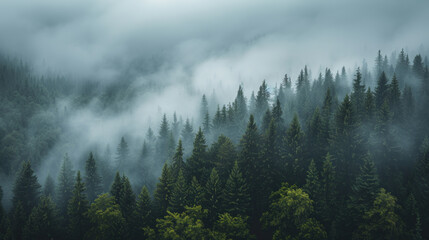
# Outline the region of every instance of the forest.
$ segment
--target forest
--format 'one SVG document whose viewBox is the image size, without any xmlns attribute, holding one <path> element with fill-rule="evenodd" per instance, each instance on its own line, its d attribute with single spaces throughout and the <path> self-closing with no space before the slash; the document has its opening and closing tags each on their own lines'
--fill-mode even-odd
<svg viewBox="0 0 429 240">
<path fill-rule="evenodd" d="M 163 114 L 162 121 L 146 128 L 144 140 L 125 135 L 118 139 L 116 148 L 92 146 L 78 160 L 68 155 L 77 149 L 68 148 L 68 152 L 55 153 L 57 167 L 46 176 L 47 168 L 44 159 L 57 143 L 66 138 L 64 120 L 78 109 L 86 108 L 96 96 L 103 111 L 122 111 L 118 102 L 127 102 L 135 96 L 129 84 L 100 86 L 91 82 L 72 83 L 53 75 L 39 76 L 24 62 L 6 57 L 0 57 L 0 163 L 1 179 L 0 198 L 4 206 L 0 207 L 0 239 L 311 239 L 429 239 L 429 59 L 419 54 L 411 57 L 402 49 L 399 54 L 389 59 L 378 50 L 372 69 L 366 62 L 349 72 L 344 67 L 335 73 L 328 68 L 314 77 L 306 65 L 299 73 L 297 79 L 292 79 L 286 74 L 277 86 L 269 86 L 265 81 L 248 96 L 244 96 L 244 86 L 239 85 L 235 99 L 227 104 L 203 94 L 197 118 L 183 119 L 180 114 Z M 64 98 L 73 99 L 70 105 L 61 110 L 59 102 Z"/>
</svg>

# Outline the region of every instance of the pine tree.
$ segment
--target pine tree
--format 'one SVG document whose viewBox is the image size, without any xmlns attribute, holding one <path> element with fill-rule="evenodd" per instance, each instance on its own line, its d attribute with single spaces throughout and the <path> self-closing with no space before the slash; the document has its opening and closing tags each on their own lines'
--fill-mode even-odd
<svg viewBox="0 0 429 240">
<path fill-rule="evenodd" d="M 189 153 L 192 147 L 192 142 L 194 138 L 195 135 L 193 131 L 193 128 L 189 120 L 190 119 L 186 119 L 185 124 L 181 133 L 181 136 L 183 140 L 184 150 L 188 153 Z"/>
<path fill-rule="evenodd" d="M 234 101 L 234 107 L 236 116 L 237 126 L 241 128 L 243 127 L 241 126 L 245 126 L 245 119 L 246 121 L 248 115 L 247 102 L 246 98 L 244 97 L 243 90 L 242 86 L 240 85 L 238 90 L 237 93 L 236 97 Z"/>
<path fill-rule="evenodd" d="M 312 200 L 318 202 L 318 198 L 320 198 L 321 192 L 321 187 L 319 178 L 319 174 L 315 164 L 314 160 L 312 160 L 309 165 L 306 177 L 306 182 L 303 188 L 309 195 Z"/>
<path fill-rule="evenodd" d="M 102 191 L 101 182 L 101 178 L 98 173 L 97 168 L 96 162 L 93 156 L 92 152 L 91 152 L 88 159 L 87 158 L 85 169 L 85 178 L 86 188 L 88 199 L 89 201 L 93 201 L 101 192 Z"/>
<path fill-rule="evenodd" d="M 413 64 L 412 69 L 415 76 L 421 80 L 423 80 L 424 76 L 424 67 L 421 55 L 419 54 L 417 55 L 416 55 L 413 61 Z"/>
<path fill-rule="evenodd" d="M 351 95 L 351 100 L 358 118 L 359 119 L 361 119 L 364 112 L 364 107 L 365 89 L 365 85 L 362 85 L 360 69 L 358 68 L 356 72 L 356 77 L 353 81 L 353 92 Z"/>
<path fill-rule="evenodd" d="M 232 141 L 227 136 L 221 135 L 216 142 L 212 144 L 209 153 L 211 162 L 218 172 L 221 181 L 226 181 L 233 166 L 234 162 L 237 158 L 237 154 L 236 149 Z"/>
<path fill-rule="evenodd" d="M 374 163 L 369 156 L 365 157 L 359 174 L 356 179 L 355 183 L 353 184 L 349 202 L 350 214 L 351 219 L 350 223 L 353 230 L 362 220 L 364 213 L 370 209 L 379 191 L 379 185 L 378 178 Z"/>
<path fill-rule="evenodd" d="M 366 123 L 370 123 L 374 121 L 375 113 L 375 104 L 374 95 L 370 88 L 368 88 L 365 95 L 365 100 L 364 104 L 365 110 L 364 119 Z"/>
<path fill-rule="evenodd" d="M 60 229 L 58 223 L 59 219 L 56 207 L 52 201 L 50 197 L 41 197 L 40 201 L 38 205 L 32 209 L 31 213 L 28 218 L 27 222 L 24 228 L 24 239 L 54 239 L 59 238 L 60 234 Z"/>
<path fill-rule="evenodd" d="M 122 172 L 123 171 L 125 166 L 129 160 L 129 150 L 128 145 L 124 138 L 123 136 L 117 148 L 116 159 L 117 163 L 117 167 L 118 171 Z"/>
<path fill-rule="evenodd" d="M 392 81 L 389 87 L 389 99 L 390 107 L 392 111 L 394 121 L 395 120 L 400 120 L 401 116 L 401 111 L 402 113 L 400 98 L 401 100 L 401 93 L 399 87 L 399 83 L 397 79 L 396 74 L 394 74 L 392 80 Z"/>
<path fill-rule="evenodd" d="M 172 175 L 174 179 L 177 179 L 178 175 L 178 174 L 182 169 L 182 172 L 185 168 L 185 164 L 183 160 L 183 151 L 182 142 L 180 138 L 177 146 L 176 151 L 173 157 L 172 166 Z"/>
<path fill-rule="evenodd" d="M 279 161 L 280 157 L 280 152 L 279 147 L 280 141 L 280 137 L 277 136 L 277 125 L 273 119 L 272 119 L 265 135 L 263 141 L 261 160 L 259 171 L 260 178 L 259 183 L 261 186 L 260 195 L 263 196 L 263 201 L 260 202 L 264 207 L 268 205 L 268 198 L 271 192 L 278 188 L 282 180 L 282 174 L 284 169 L 282 165 L 281 161 Z"/>
<path fill-rule="evenodd" d="M 212 170 L 209 178 L 204 189 L 203 200 L 203 208 L 207 209 L 209 212 L 209 225 L 213 224 L 219 213 L 221 213 L 222 199 L 223 195 L 221 183 L 219 177 L 215 168 L 212 169 Z"/>
<path fill-rule="evenodd" d="M 429 235 L 429 229 L 428 231 L 429 223 L 429 189 L 429 138 L 425 137 L 420 148 L 420 152 L 418 160 L 416 165 L 415 176 L 415 184 L 414 188 L 415 196 L 417 201 L 417 205 L 421 214 L 421 220 L 423 232 L 422 234 L 423 238 L 427 238 Z"/>
<path fill-rule="evenodd" d="M 268 109 L 267 109 L 263 117 L 261 125 L 261 129 L 260 129 L 262 134 L 265 134 L 269 127 L 269 125 L 272 119 L 271 111 Z"/>
<path fill-rule="evenodd" d="M 40 193 L 41 186 L 38 182 L 37 177 L 32 170 L 30 162 L 24 162 L 21 169 L 18 174 L 13 188 L 13 197 L 12 201 L 13 207 L 11 208 L 15 209 L 18 202 L 22 204 L 23 211 L 26 217 L 28 216 L 33 208 L 33 207 L 37 205 Z"/>
<path fill-rule="evenodd" d="M 314 160 L 317 168 L 321 168 L 322 166 L 323 157 L 326 155 L 328 144 L 328 127 L 324 121 L 318 107 L 316 109 L 310 121 L 306 135 L 306 141 L 307 157 Z"/>
<path fill-rule="evenodd" d="M 136 199 L 135 195 L 132 189 L 131 184 L 128 178 L 124 175 L 121 179 L 122 183 L 122 188 L 120 193 L 120 197 L 119 204 L 122 214 L 129 226 L 132 224 L 133 218 L 133 214 L 135 209 Z"/>
<path fill-rule="evenodd" d="M 166 212 L 169 206 L 170 201 L 173 188 L 173 179 L 171 173 L 167 164 L 164 164 L 162 171 L 161 178 L 160 176 L 159 181 L 157 184 L 156 189 L 154 194 L 155 202 L 158 211 L 158 215 L 163 216 Z"/>
<path fill-rule="evenodd" d="M 203 193 L 203 189 L 201 185 L 199 183 L 195 176 L 194 176 L 191 181 L 190 187 L 188 190 L 188 195 L 187 200 L 189 201 L 189 205 L 192 206 L 202 205 Z"/>
<path fill-rule="evenodd" d="M 207 147 L 204 135 L 200 127 L 197 133 L 194 141 L 192 154 L 190 158 L 188 159 L 187 164 L 187 172 L 186 174 L 188 179 L 190 179 L 194 176 L 200 181 L 204 181 L 205 176 L 207 172 L 206 164 L 207 162 L 206 156 L 207 154 L 206 149 Z"/>
<path fill-rule="evenodd" d="M 157 141 L 157 154 L 159 157 L 161 165 L 162 164 L 167 160 L 168 153 L 169 137 L 170 130 L 168 121 L 167 120 L 166 114 L 164 114 L 161 123 L 159 130 Z"/>
<path fill-rule="evenodd" d="M 328 152 L 323 163 L 323 167 L 321 172 L 321 176 L 320 180 L 321 184 L 321 198 L 320 202 L 321 208 L 321 215 L 322 221 L 326 229 L 331 229 L 331 225 L 336 213 L 336 198 L 335 200 L 336 193 L 335 168 L 331 160 L 331 156 Z"/>
<path fill-rule="evenodd" d="M 263 115 L 267 110 L 269 107 L 268 101 L 270 97 L 270 93 L 269 93 L 267 85 L 265 81 L 265 79 L 262 84 L 259 88 L 259 90 L 256 97 L 255 108 L 256 108 L 254 113 L 256 122 L 261 123 L 262 121 Z"/>
<path fill-rule="evenodd" d="M 111 186 L 110 190 L 110 194 L 114 197 L 117 204 L 119 204 L 120 198 L 121 198 L 121 194 L 123 186 L 122 180 L 120 176 L 119 172 L 116 172 L 116 173 L 113 184 Z"/>
<path fill-rule="evenodd" d="M 76 182 L 74 186 L 73 194 L 69 202 L 68 207 L 68 219 L 69 217 L 68 233 L 71 239 L 83 239 L 88 229 L 89 221 L 86 214 L 89 208 L 89 204 L 85 192 L 86 188 L 84 183 L 83 183 L 81 178 L 80 171 L 77 172 Z"/>
<path fill-rule="evenodd" d="M 284 141 L 285 150 L 283 150 L 283 159 L 285 159 L 286 165 L 286 173 L 289 177 L 290 182 L 296 183 L 299 185 L 303 185 L 305 180 L 305 170 L 308 166 L 303 157 L 303 147 L 304 135 L 301 129 L 297 114 L 295 114 L 293 119 L 286 133 Z"/>
<path fill-rule="evenodd" d="M 51 197 L 51 199 L 54 199 L 55 195 L 55 185 L 54 181 L 50 175 L 48 175 L 45 181 L 45 183 L 43 187 L 43 195 L 47 197 Z"/>
<path fill-rule="evenodd" d="M 283 117 L 282 118 L 283 113 L 282 109 L 281 104 L 278 98 L 277 98 L 276 102 L 273 106 L 272 110 L 272 114 L 271 114 L 274 121 L 276 125 L 276 128 L 282 130 L 284 126 L 284 122 Z"/>
<path fill-rule="evenodd" d="M 187 204 L 187 191 L 188 191 L 185 179 L 182 170 L 179 170 L 178 176 L 174 184 L 173 185 L 172 193 L 171 194 L 169 211 L 179 213 L 184 211 Z"/>
<path fill-rule="evenodd" d="M 387 99 L 388 101 L 388 81 L 386 76 L 384 72 L 382 72 L 378 80 L 377 85 L 375 92 L 375 104 L 377 108 L 378 110 Z"/>
<path fill-rule="evenodd" d="M 249 206 L 250 202 L 250 197 L 248 187 L 245 180 L 242 176 L 237 161 L 236 161 L 232 169 L 228 179 L 225 186 L 224 199 L 224 210 L 228 213 L 234 216 L 240 215 L 245 216 L 248 211 Z"/>
<path fill-rule="evenodd" d="M 143 228 L 152 225 L 152 205 L 150 195 L 148 190 L 146 186 L 144 186 L 141 191 L 138 197 L 135 210 L 136 222 L 137 231 L 140 236 L 143 234 Z"/>
<path fill-rule="evenodd" d="M 238 164 L 243 173 L 243 176 L 249 187 L 249 192 L 252 200 L 253 214 L 257 214 L 257 212 L 260 207 L 260 202 L 258 202 L 261 196 L 259 194 L 260 190 L 259 171 L 261 163 L 260 156 L 260 152 L 261 148 L 260 143 L 260 136 L 254 120 L 253 115 L 250 115 L 249 120 L 246 131 L 241 140 L 240 145 L 241 150 Z"/>
<path fill-rule="evenodd" d="M 207 99 L 204 93 L 201 100 L 200 114 L 199 117 L 200 117 L 200 121 L 201 123 L 204 122 L 204 117 L 205 119 L 207 112 L 208 114 L 208 104 Z"/>
<path fill-rule="evenodd" d="M 74 172 L 72 168 L 72 164 L 70 160 L 69 159 L 68 154 L 65 154 L 58 178 L 58 183 L 56 197 L 57 195 L 57 201 L 60 212 L 63 215 L 65 215 L 67 211 L 67 206 L 70 199 L 72 195 L 73 188 L 75 180 Z"/>
</svg>

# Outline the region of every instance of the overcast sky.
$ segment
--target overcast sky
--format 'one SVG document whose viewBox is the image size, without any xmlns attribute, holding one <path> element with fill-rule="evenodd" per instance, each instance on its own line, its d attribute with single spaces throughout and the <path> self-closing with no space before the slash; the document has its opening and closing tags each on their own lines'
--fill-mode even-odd
<svg viewBox="0 0 429 240">
<path fill-rule="evenodd" d="M 429 1 L 419 0 L 396 1 L 392 0 L 328 1 L 275 0 L 271 1 L 227 0 L 212 1 L 180 0 L 175 1 L 163 0 L 86 0 L 62 1 L 56 0 L 0 0 L 0 52 L 9 56 L 22 58 L 31 63 L 39 70 L 48 70 L 79 79 L 100 79 L 104 81 L 117 80 L 118 73 L 125 71 L 138 73 L 142 79 L 150 79 L 169 83 L 181 80 L 190 81 L 197 91 L 211 92 L 213 88 L 236 89 L 238 84 L 243 83 L 253 90 L 262 80 L 277 81 L 286 73 L 296 76 L 298 70 L 306 64 L 311 66 L 314 72 L 327 67 L 339 68 L 343 65 L 351 68 L 366 58 L 371 65 L 377 50 L 381 50 L 388 55 L 393 51 L 403 48 L 415 50 L 429 42 Z"/>
</svg>

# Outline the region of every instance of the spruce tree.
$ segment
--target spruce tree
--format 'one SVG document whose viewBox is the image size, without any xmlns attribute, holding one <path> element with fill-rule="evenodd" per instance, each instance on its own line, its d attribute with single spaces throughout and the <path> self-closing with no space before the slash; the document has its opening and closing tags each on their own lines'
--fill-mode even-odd
<svg viewBox="0 0 429 240">
<path fill-rule="evenodd" d="M 120 194 L 119 205 L 123 216 L 128 224 L 130 228 L 133 223 L 134 218 L 133 214 L 135 209 L 136 199 L 135 195 L 132 189 L 131 184 L 128 178 L 124 174 L 121 179 L 122 184 L 122 188 Z"/>
<path fill-rule="evenodd" d="M 25 216 L 28 216 L 33 208 L 33 207 L 37 205 L 40 193 L 41 186 L 38 182 L 37 177 L 32 170 L 30 162 L 26 161 L 27 162 L 23 162 L 22 166 L 16 178 L 15 183 L 13 189 L 13 200 L 12 198 L 13 209 L 16 209 L 16 204 L 20 202 L 22 205 L 23 211 Z"/>
<path fill-rule="evenodd" d="M 187 186 L 182 170 L 179 170 L 178 176 L 173 185 L 170 201 L 169 211 L 179 213 L 184 211 L 185 210 L 185 206 L 187 206 L 187 190 L 188 192 Z"/>
<path fill-rule="evenodd" d="M 43 195 L 47 197 L 51 197 L 51 199 L 54 199 L 55 195 L 55 185 L 54 181 L 50 175 L 48 175 L 45 181 L 45 183 L 43 187 Z"/>
<path fill-rule="evenodd" d="M 33 239 L 56 239 L 60 237 L 59 216 L 55 205 L 50 197 L 46 197 L 42 196 L 40 200 L 39 204 L 32 209 L 31 213 L 28 218 L 27 222 L 24 228 L 24 239 L 32 240 Z"/>
<path fill-rule="evenodd" d="M 69 202 L 68 207 L 68 220 L 69 218 L 68 233 L 71 239 L 83 239 L 89 226 L 89 220 L 86 215 L 89 208 L 89 203 L 86 196 L 85 191 L 86 190 L 85 185 L 82 181 L 80 171 L 77 172 L 76 182 L 74 186 L 73 194 Z"/>
<path fill-rule="evenodd" d="M 116 172 L 116 173 L 113 184 L 111 185 L 110 192 L 111 196 L 113 196 L 118 205 L 121 197 L 122 187 L 123 189 L 122 179 L 120 176 L 119 172 Z"/>
<path fill-rule="evenodd" d="M 189 153 L 192 147 L 192 142 L 194 138 L 195 135 L 193 131 L 193 128 L 188 118 L 187 118 L 185 122 L 185 124 L 181 133 L 181 137 L 183 140 L 184 150 L 188 153 Z"/>
<path fill-rule="evenodd" d="M 100 194 L 102 190 L 101 183 L 101 178 L 99 175 L 97 168 L 96 161 L 93 156 L 92 151 L 89 155 L 89 157 L 86 162 L 85 169 L 85 182 L 88 199 L 91 202 Z"/>
<path fill-rule="evenodd" d="M 250 200 L 249 190 L 245 180 L 242 175 L 239 168 L 237 161 L 236 161 L 232 169 L 228 179 L 225 186 L 224 196 L 224 205 L 223 209 L 228 213 L 234 216 L 240 215 L 245 216 L 248 211 Z"/>
<path fill-rule="evenodd" d="M 144 186 L 141 191 L 139 195 L 137 200 L 135 212 L 136 220 L 136 225 L 137 231 L 140 236 L 143 234 L 143 229 L 144 227 L 148 227 L 152 225 L 152 204 L 150 195 L 148 190 L 146 186 Z"/>
<path fill-rule="evenodd" d="M 225 182 L 227 179 L 237 157 L 236 149 L 234 143 L 227 136 L 221 135 L 215 143 L 213 143 L 209 151 L 211 162 L 218 172 L 221 181 Z"/>
<path fill-rule="evenodd" d="M 420 152 L 416 166 L 415 175 L 415 183 L 414 187 L 415 191 L 415 196 L 417 201 L 417 205 L 421 214 L 421 220 L 423 232 L 422 234 L 423 238 L 427 238 L 429 235 L 429 229 L 428 231 L 429 223 L 429 189 L 429 138 L 426 137 L 423 141 L 420 148 Z"/>
<path fill-rule="evenodd" d="M 389 99 L 390 107 L 392 111 L 392 116 L 395 121 L 397 121 L 401 119 L 401 113 L 402 111 L 400 99 L 401 99 L 401 93 L 399 87 L 399 83 L 397 79 L 396 74 L 394 74 L 391 83 L 389 87 Z"/>
<path fill-rule="evenodd" d="M 168 155 L 169 135 L 170 131 L 169 124 L 167 119 L 166 114 L 164 114 L 160 125 L 157 141 L 157 154 L 160 160 L 159 164 L 163 164 L 167 159 Z"/>
<path fill-rule="evenodd" d="M 166 212 L 169 206 L 172 192 L 173 188 L 173 179 L 171 173 L 167 164 L 164 164 L 162 171 L 161 177 L 160 177 L 155 190 L 154 197 L 159 216 L 163 216 Z"/>
<path fill-rule="evenodd" d="M 389 90 L 387 77 L 386 76 L 384 72 L 382 72 L 378 80 L 377 85 L 375 92 L 375 104 L 378 110 L 382 105 L 387 99 L 388 101 L 388 90 Z"/>
<path fill-rule="evenodd" d="M 214 222 L 217 218 L 219 213 L 221 213 L 222 201 L 223 193 L 221 183 L 219 177 L 215 168 L 212 169 L 212 170 L 209 178 L 204 189 L 203 199 L 202 203 L 204 208 L 208 210 L 209 214 L 208 219 L 209 217 L 209 225 L 213 224 Z"/>
<path fill-rule="evenodd" d="M 286 133 L 284 140 L 284 144 L 285 148 L 283 151 L 282 157 L 285 161 L 286 165 L 286 174 L 289 178 L 288 180 L 299 185 L 303 185 L 305 180 L 305 172 L 307 168 L 307 164 L 304 159 L 303 156 L 304 147 L 303 143 L 304 139 L 304 134 L 301 129 L 297 114 L 295 114 L 293 119 Z"/>
<path fill-rule="evenodd" d="M 353 92 L 351 95 L 351 99 L 358 119 L 361 120 L 362 116 L 364 113 L 364 107 L 365 89 L 365 85 L 362 84 L 362 79 L 361 81 L 362 76 L 360 72 L 360 71 L 359 67 L 356 71 L 356 77 L 353 81 Z"/>
<path fill-rule="evenodd" d="M 336 204 L 336 193 L 335 168 L 331 160 L 331 156 L 328 152 L 323 163 L 323 167 L 321 172 L 321 176 L 320 180 L 321 184 L 321 195 L 320 199 L 321 211 L 321 216 L 322 222 L 325 226 L 326 229 L 331 229 L 332 227 L 331 225 L 334 219 L 336 212 L 337 205 Z"/>
<path fill-rule="evenodd" d="M 124 137 L 122 137 L 120 142 L 117 148 L 116 159 L 117 163 L 117 167 L 118 171 L 122 172 L 123 171 L 125 166 L 129 160 L 129 150 L 127 142 L 126 142 Z"/>
<path fill-rule="evenodd" d="M 66 214 L 67 210 L 68 203 L 72 195 L 73 188 L 75 180 L 74 172 L 72 166 L 72 164 L 69 158 L 67 152 L 64 157 L 60 172 L 58 176 L 58 180 L 57 193 L 56 192 L 58 206 L 61 214 L 64 215 Z"/>
<path fill-rule="evenodd" d="M 204 135 L 200 127 L 197 133 L 194 141 L 192 154 L 188 160 L 186 166 L 187 164 L 187 172 L 186 170 L 187 179 L 191 179 L 194 176 L 200 181 L 204 182 L 204 179 L 207 172 L 207 167 L 206 169 L 207 161 L 207 154 L 206 149 L 207 147 Z"/>
<path fill-rule="evenodd" d="M 190 206 L 195 206 L 200 205 L 202 204 L 203 194 L 203 189 L 199 182 L 198 181 L 195 176 L 194 176 L 191 181 L 190 188 L 189 186 L 187 199 L 188 201 Z"/>
<path fill-rule="evenodd" d="M 171 168 L 172 168 L 172 175 L 175 180 L 178 176 L 179 171 L 184 170 L 185 168 L 185 164 L 183 160 L 183 151 L 182 142 L 180 138 L 174 155 Z"/>
</svg>

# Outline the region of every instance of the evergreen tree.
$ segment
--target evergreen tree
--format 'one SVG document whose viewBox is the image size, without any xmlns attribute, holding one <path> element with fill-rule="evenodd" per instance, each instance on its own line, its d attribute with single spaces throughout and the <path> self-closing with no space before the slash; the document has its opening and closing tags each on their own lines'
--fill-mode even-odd
<svg viewBox="0 0 429 240">
<path fill-rule="evenodd" d="M 234 101 L 234 107 L 235 111 L 236 123 L 239 128 L 244 128 L 245 124 L 245 120 L 246 120 L 248 116 L 247 101 L 245 97 L 244 98 L 243 89 L 241 85 L 240 85 L 238 90 L 237 93 L 236 97 Z"/>
<path fill-rule="evenodd" d="M 272 114 L 271 114 L 274 121 L 276 125 L 276 128 L 282 130 L 284 126 L 283 127 L 284 123 L 283 116 L 282 118 L 283 113 L 282 109 L 281 104 L 278 98 L 277 98 L 276 102 L 273 106 L 272 110 Z"/>
<path fill-rule="evenodd" d="M 381 107 L 384 102 L 388 100 L 388 81 L 386 76 L 384 72 L 382 72 L 378 80 L 377 85 L 375 92 L 375 104 L 378 110 Z"/>
<path fill-rule="evenodd" d="M 414 186 L 415 190 L 415 196 L 417 201 L 417 205 L 421 214 L 421 222 L 423 231 L 422 236 L 425 240 L 429 235 L 429 229 L 428 231 L 429 223 L 429 189 L 429 138 L 426 137 L 423 142 L 420 148 L 420 152 L 418 160 L 416 165 L 415 178 L 415 182 Z"/>
<path fill-rule="evenodd" d="M 203 189 L 196 178 L 197 177 L 193 177 L 191 181 L 190 188 L 189 186 L 187 199 L 188 201 L 190 206 L 195 206 L 200 205 L 202 204 L 203 194 Z"/>
<path fill-rule="evenodd" d="M 85 167 L 85 178 L 86 188 L 88 199 L 89 201 L 93 201 L 101 192 L 102 191 L 101 182 L 101 178 L 98 173 L 96 162 L 93 156 L 92 152 L 91 152 L 88 159 L 87 159 Z"/>
<path fill-rule="evenodd" d="M 413 72 L 417 78 L 418 78 L 422 81 L 424 77 L 424 69 L 423 60 L 420 54 L 419 54 L 417 55 L 416 55 L 413 61 L 413 65 L 412 68 Z"/>
<path fill-rule="evenodd" d="M 161 123 L 159 130 L 157 141 L 157 155 L 159 156 L 160 162 L 158 163 L 163 164 L 167 159 L 168 154 L 169 136 L 170 131 L 169 127 L 169 124 L 167 120 L 166 114 L 164 114 Z"/>
<path fill-rule="evenodd" d="M 78 171 L 72 197 L 71 198 L 68 205 L 68 219 L 69 217 L 68 233 L 71 239 L 83 239 L 88 229 L 89 221 L 86 214 L 89 208 L 89 204 L 85 192 L 86 188 L 84 183 L 83 183 L 80 175 L 80 171 Z"/>
<path fill-rule="evenodd" d="M 265 134 L 269 127 L 269 125 L 272 119 L 271 111 L 268 109 L 267 109 L 263 117 L 261 125 L 261 129 L 260 129 L 262 134 Z"/>
<path fill-rule="evenodd" d="M 353 81 L 353 92 L 351 95 L 351 100 L 358 118 L 361 119 L 364 112 L 364 107 L 365 89 L 365 85 L 362 85 L 362 83 L 360 69 L 358 68 L 356 72 L 356 77 Z"/>
<path fill-rule="evenodd" d="M 315 161 L 316 167 L 320 169 L 322 166 L 323 158 L 326 154 L 327 149 L 328 145 L 328 127 L 324 121 L 318 107 L 316 109 L 310 121 L 306 135 L 306 144 L 307 154 L 306 154 L 309 159 L 313 159 Z"/>
<path fill-rule="evenodd" d="M 256 97 L 255 108 L 255 113 L 254 111 L 256 123 L 257 122 L 260 123 L 262 122 L 263 114 L 267 111 L 269 107 L 269 103 L 268 103 L 270 96 L 270 92 L 269 94 L 267 83 L 266 85 L 265 79 L 262 84 L 259 88 L 259 90 Z"/>
<path fill-rule="evenodd" d="M 201 100 L 200 113 L 199 118 L 200 116 L 200 122 L 203 123 L 207 113 L 208 113 L 208 104 L 207 99 L 204 93 Z"/>
<path fill-rule="evenodd" d="M 72 164 L 70 160 L 69 159 L 68 154 L 65 154 L 58 178 L 58 180 L 57 193 L 56 193 L 58 205 L 61 215 L 65 215 L 67 211 L 67 206 L 72 194 L 74 183 L 75 181 L 74 172 L 72 168 Z"/>
<path fill-rule="evenodd" d="M 125 176 L 122 176 L 121 180 L 122 182 L 122 188 L 120 194 L 119 204 L 121 211 L 122 214 L 126 221 L 128 225 L 128 227 L 132 228 L 134 217 L 134 213 L 136 202 L 136 198 L 131 186 L 129 179 Z"/>
<path fill-rule="evenodd" d="M 221 202 L 223 195 L 221 183 L 219 177 L 215 168 L 212 169 L 212 170 L 209 178 L 204 189 L 203 199 L 202 204 L 203 202 L 203 207 L 208 210 L 209 214 L 208 218 L 209 224 L 210 225 L 214 223 L 215 219 L 217 219 L 218 215 L 222 210 L 221 211 L 222 202 Z"/>
<path fill-rule="evenodd" d="M 154 195 L 155 203 L 158 211 L 158 215 L 163 216 L 166 212 L 169 206 L 170 201 L 172 192 L 173 190 L 173 179 L 171 173 L 167 164 L 164 164 L 162 171 L 161 177 L 159 178 Z"/>
<path fill-rule="evenodd" d="M 186 119 L 185 124 L 181 133 L 181 138 L 182 136 L 184 148 L 186 152 L 190 152 L 190 151 L 192 147 L 192 142 L 194 138 L 195 135 L 193 131 L 193 128 L 189 120 L 190 119 Z"/>
<path fill-rule="evenodd" d="M 121 194 L 123 186 L 122 179 L 120 176 L 119 172 L 116 172 L 116 173 L 113 184 L 112 184 L 110 189 L 110 193 L 114 198 L 116 203 L 119 204 L 120 198 L 121 198 Z"/>
<path fill-rule="evenodd" d="M 278 188 L 282 180 L 282 174 L 284 169 L 280 160 L 280 151 L 279 147 L 280 143 L 280 137 L 277 136 L 277 125 L 273 119 L 272 119 L 264 139 L 261 155 L 261 162 L 259 168 L 259 172 L 260 178 L 259 183 L 261 187 L 260 192 L 261 197 L 263 196 L 261 203 L 265 208 L 268 204 L 268 198 L 271 192 Z"/>
<path fill-rule="evenodd" d="M 184 211 L 187 204 L 187 191 L 188 191 L 185 179 L 182 170 L 179 170 L 178 176 L 176 180 L 173 185 L 170 201 L 169 211 L 174 212 L 179 212 L 179 213 Z"/>
<path fill-rule="evenodd" d="M 225 186 L 224 199 L 224 210 L 233 216 L 241 215 L 244 216 L 248 211 L 249 206 L 250 202 L 250 197 L 248 187 L 245 180 L 242 176 L 237 162 L 235 162 Z"/>
<path fill-rule="evenodd" d="M 23 210 L 25 216 L 28 216 L 33 208 L 33 207 L 37 205 L 40 193 L 41 186 L 38 182 L 37 177 L 32 170 L 30 162 L 24 162 L 21 169 L 17 175 L 13 189 L 13 200 L 12 198 L 13 209 L 17 208 L 16 204 L 21 203 Z"/>
<path fill-rule="evenodd" d="M 194 176 L 200 181 L 204 181 L 205 174 L 207 173 L 207 169 L 206 167 L 207 161 L 206 157 L 207 154 L 206 149 L 207 147 L 204 135 L 201 129 L 200 127 L 197 133 L 194 141 L 192 154 L 190 158 L 188 159 L 187 164 L 187 178 L 190 179 Z"/>
<path fill-rule="evenodd" d="M 54 239 L 59 238 L 60 234 L 60 229 L 58 223 L 59 218 L 55 204 L 52 201 L 50 197 L 41 197 L 40 201 L 38 205 L 32 209 L 31 213 L 28 218 L 27 222 L 24 228 L 24 239 L 30 239 L 28 240 L 37 239 Z"/>
<path fill-rule="evenodd" d="M 395 120 L 399 120 L 401 117 L 401 111 L 402 113 L 400 98 L 401 100 L 401 93 L 399 87 L 399 83 L 397 79 L 396 74 L 393 75 L 392 81 L 389 87 L 389 99 L 390 107 L 392 111 L 393 119 Z"/>
<path fill-rule="evenodd" d="M 129 150 L 128 145 L 124 138 L 123 136 L 117 148 L 116 159 L 117 163 L 117 167 L 118 171 L 124 171 L 124 168 L 127 163 L 129 160 Z"/>
<path fill-rule="evenodd" d="M 290 182 L 296 183 L 299 185 L 303 185 L 305 180 L 305 172 L 308 165 L 305 161 L 303 157 L 303 147 L 304 135 L 301 129 L 297 114 L 296 113 L 286 133 L 284 141 L 285 150 L 283 150 L 283 158 L 286 162 L 286 173 L 289 178 Z"/>
<path fill-rule="evenodd" d="M 254 120 L 253 115 L 250 116 L 246 131 L 241 140 L 240 145 L 241 150 L 238 164 L 243 173 L 243 176 L 249 186 L 249 192 L 252 200 L 252 204 L 253 210 L 252 214 L 257 214 L 260 207 L 260 202 L 258 202 L 261 196 L 259 194 L 260 190 L 259 171 L 261 163 L 260 156 L 260 136 Z"/>
<path fill-rule="evenodd" d="M 212 144 L 209 152 L 210 158 L 214 167 L 215 167 L 218 172 L 221 181 L 226 181 L 237 157 L 237 154 L 235 146 L 229 138 L 221 134 L 216 142 Z"/>
<path fill-rule="evenodd" d="M 173 157 L 172 166 L 172 175 L 174 179 L 177 179 L 178 175 L 178 174 L 182 169 L 182 172 L 185 168 L 185 164 L 183 160 L 183 151 L 182 142 L 180 138 L 177 146 L 176 151 Z"/>
<path fill-rule="evenodd" d="M 152 205 L 150 195 L 148 190 L 146 186 L 144 186 L 141 191 L 138 197 L 138 199 L 136 205 L 135 213 L 136 219 L 136 225 L 139 235 L 141 236 L 143 232 L 142 231 L 144 227 L 148 227 L 153 224 L 152 223 Z"/>
<path fill-rule="evenodd" d="M 52 200 L 55 196 L 55 185 L 54 181 L 50 175 L 48 175 L 45 181 L 45 183 L 43 187 L 43 195 L 47 197 L 51 197 Z"/>
<path fill-rule="evenodd" d="M 312 160 L 309 165 L 306 177 L 306 182 L 303 188 L 304 191 L 309 194 L 310 198 L 314 201 L 316 214 L 319 215 L 321 211 L 320 203 L 322 202 L 320 200 L 322 192 L 321 189 L 321 184 L 319 178 L 319 173 L 316 167 L 314 160 Z"/>
<path fill-rule="evenodd" d="M 336 204 L 336 192 L 335 169 L 331 160 L 331 156 L 328 152 L 323 163 L 323 167 L 321 172 L 321 176 L 320 180 L 321 184 L 321 194 L 320 198 L 321 212 L 321 218 L 324 225 L 327 230 L 332 228 L 331 224 L 332 224 L 335 216 L 337 207 Z"/>
<path fill-rule="evenodd" d="M 364 105 L 365 109 L 364 120 L 367 122 L 365 123 L 369 123 L 373 122 L 375 114 L 375 104 L 374 95 L 370 88 L 368 88 L 365 95 L 365 100 Z"/>
</svg>

